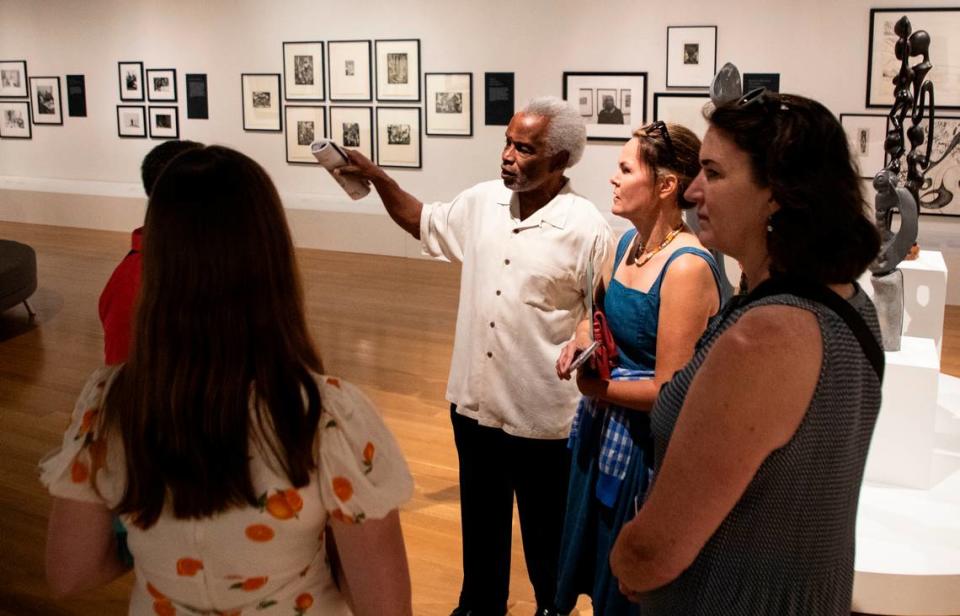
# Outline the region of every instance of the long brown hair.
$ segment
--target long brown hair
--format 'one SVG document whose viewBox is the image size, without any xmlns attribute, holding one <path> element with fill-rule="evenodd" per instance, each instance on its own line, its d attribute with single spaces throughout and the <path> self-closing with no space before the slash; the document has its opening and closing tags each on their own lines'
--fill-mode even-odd
<svg viewBox="0 0 960 616">
<path fill-rule="evenodd" d="M 127 487 L 117 511 L 133 515 L 134 522 L 145 528 L 156 522 L 169 495 L 175 518 L 206 517 L 236 505 L 257 503 L 249 469 L 249 444 L 255 441 L 297 488 L 307 484 L 315 464 L 313 444 L 320 412 L 320 395 L 312 374 L 323 370 L 307 330 L 300 279 L 280 197 L 266 172 L 251 158 L 225 147 L 211 146 L 179 154 L 165 169 L 155 184 L 148 206 L 144 231 L 143 280 L 136 314 L 132 353 L 107 395 L 105 409 L 106 427 L 118 429 L 125 447 Z"/>
</svg>

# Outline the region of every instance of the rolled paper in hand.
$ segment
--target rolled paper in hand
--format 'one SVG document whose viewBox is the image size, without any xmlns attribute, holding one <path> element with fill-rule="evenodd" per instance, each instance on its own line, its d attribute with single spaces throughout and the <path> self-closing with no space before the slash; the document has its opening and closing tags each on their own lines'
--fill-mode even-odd
<svg viewBox="0 0 960 616">
<path fill-rule="evenodd" d="M 331 140 L 322 139 L 312 142 L 311 147 L 311 152 L 318 161 L 340 185 L 353 200 L 361 199 L 371 191 L 369 185 L 357 177 L 344 176 L 332 173 L 335 169 L 349 165 L 349 159 L 341 147 Z"/>
</svg>

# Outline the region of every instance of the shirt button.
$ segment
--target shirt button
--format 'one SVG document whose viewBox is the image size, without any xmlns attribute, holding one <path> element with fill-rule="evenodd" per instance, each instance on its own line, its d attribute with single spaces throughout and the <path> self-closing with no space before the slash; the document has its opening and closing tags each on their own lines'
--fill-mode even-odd
<svg viewBox="0 0 960 616">
<path fill-rule="evenodd" d="M 496 293 L 497 296 L 500 296 L 501 295 L 501 291 L 499 290 L 497 290 Z"/>
<path fill-rule="evenodd" d="M 492 352 L 487 352 L 487 356 L 488 358 L 492 358 L 493 355 Z"/>
<path fill-rule="evenodd" d="M 506 264 L 504 265 L 508 265 L 510 264 L 510 260 L 509 259 L 505 259 L 504 263 Z"/>
<path fill-rule="evenodd" d="M 495 327 L 495 323 L 494 322 L 490 322 L 490 327 L 493 328 Z"/>
</svg>

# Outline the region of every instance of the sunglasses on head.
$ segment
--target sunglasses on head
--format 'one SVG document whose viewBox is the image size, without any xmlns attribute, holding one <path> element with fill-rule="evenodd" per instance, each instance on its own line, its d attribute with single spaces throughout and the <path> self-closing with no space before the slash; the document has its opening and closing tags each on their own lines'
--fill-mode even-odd
<svg viewBox="0 0 960 616">
<path fill-rule="evenodd" d="M 647 136 L 653 136 L 650 134 L 654 131 L 659 134 L 665 146 L 667 155 L 667 160 L 661 162 L 668 164 L 676 162 L 676 154 L 667 126 L 662 120 L 658 120 L 649 125 L 645 131 Z"/>
</svg>

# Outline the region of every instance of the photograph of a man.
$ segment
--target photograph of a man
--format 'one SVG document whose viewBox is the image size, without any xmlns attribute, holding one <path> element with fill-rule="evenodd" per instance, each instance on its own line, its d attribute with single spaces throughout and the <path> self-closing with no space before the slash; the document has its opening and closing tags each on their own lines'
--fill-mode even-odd
<svg viewBox="0 0 960 616">
<path fill-rule="evenodd" d="M 624 116 L 622 111 L 616 106 L 616 94 L 598 93 L 601 100 L 600 109 L 597 115 L 597 124 L 624 124 Z"/>
</svg>

